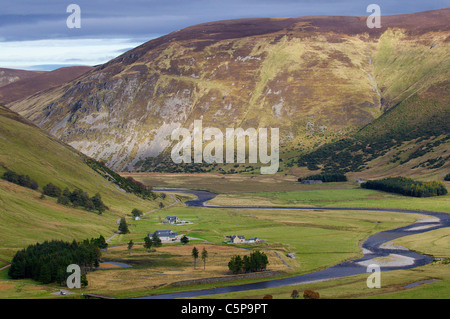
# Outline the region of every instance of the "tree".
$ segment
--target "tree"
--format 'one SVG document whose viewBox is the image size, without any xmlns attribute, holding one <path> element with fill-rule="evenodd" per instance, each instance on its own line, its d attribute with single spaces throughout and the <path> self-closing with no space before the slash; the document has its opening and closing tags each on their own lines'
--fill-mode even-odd
<svg viewBox="0 0 450 319">
<path fill-rule="evenodd" d="M 93 204 L 95 211 L 96 209 L 99 215 L 100 215 L 108 208 L 103 202 L 99 193 L 98 193 L 92 197 L 91 200 Z"/>
<path fill-rule="evenodd" d="M 268 259 L 265 253 L 258 251 L 254 251 L 249 255 L 251 256 L 244 256 L 243 261 L 243 268 L 245 272 L 253 272 L 265 270 L 268 263 Z"/>
<path fill-rule="evenodd" d="M 118 229 L 121 234 L 125 234 L 129 233 L 129 231 L 128 226 L 124 217 L 120 219 L 119 227 Z"/>
<path fill-rule="evenodd" d="M 241 270 L 243 265 L 243 261 L 241 257 L 238 255 L 234 256 L 232 256 L 228 264 L 228 266 L 229 270 L 233 273 L 239 273 Z"/>
<path fill-rule="evenodd" d="M 144 239 L 144 247 L 146 250 L 146 251 L 150 250 L 153 244 L 153 242 L 147 235 Z"/>
<path fill-rule="evenodd" d="M 85 272 L 84 274 L 82 274 L 80 279 L 81 287 L 83 288 L 87 286 L 88 284 L 87 276 Z"/>
<path fill-rule="evenodd" d="M 41 267 L 40 268 L 40 273 L 38 278 L 38 282 L 39 281 L 44 284 L 47 284 L 52 282 L 52 276 L 51 269 L 49 265 L 50 264 L 42 263 Z"/>
<path fill-rule="evenodd" d="M 136 208 L 134 208 L 131 213 L 134 218 L 139 217 L 144 213 L 140 210 Z"/>
<path fill-rule="evenodd" d="M 133 241 L 131 239 L 128 244 L 128 249 L 130 255 L 131 250 L 134 245 Z"/>
<path fill-rule="evenodd" d="M 191 254 L 194 259 L 194 270 L 196 267 L 196 262 L 199 255 L 198 249 L 195 246 L 192 250 L 192 253 Z"/>
<path fill-rule="evenodd" d="M 154 247 L 158 247 L 162 246 L 162 244 L 161 240 L 157 235 L 155 231 L 152 236 L 152 240 L 153 244 Z"/>
<path fill-rule="evenodd" d="M 189 243 L 189 238 L 187 236 L 183 235 L 180 240 L 180 241 L 182 244 L 186 244 Z"/>
<path fill-rule="evenodd" d="M 205 271 L 206 262 L 207 256 L 208 258 L 208 253 L 206 249 L 204 247 L 201 254 L 201 258 L 203 261 L 204 265 L 204 269 Z"/>
<path fill-rule="evenodd" d="M 105 239 L 101 234 L 99 237 L 99 238 L 94 240 L 94 243 L 101 249 L 107 249 L 108 245 L 108 244 Z"/>
</svg>

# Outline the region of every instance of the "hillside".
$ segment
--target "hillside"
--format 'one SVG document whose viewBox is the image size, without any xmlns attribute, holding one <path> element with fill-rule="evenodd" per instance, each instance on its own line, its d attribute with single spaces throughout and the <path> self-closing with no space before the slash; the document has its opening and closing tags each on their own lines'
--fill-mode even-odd
<svg viewBox="0 0 450 319">
<path fill-rule="evenodd" d="M 336 142 L 357 132 L 370 132 L 372 127 L 382 139 L 382 134 L 376 127 L 386 129 L 394 127 L 400 136 L 411 127 L 431 127 L 430 119 L 446 120 L 448 113 L 448 92 L 442 85 L 448 78 L 448 23 L 450 8 L 413 14 L 383 17 L 382 29 L 367 29 L 365 17 L 317 17 L 248 19 L 212 22 L 186 28 L 148 42 L 89 72 L 74 81 L 10 104 L 11 108 L 83 153 L 105 162 L 109 167 L 119 171 L 146 170 L 174 170 L 167 158 L 171 131 L 179 127 L 191 127 L 194 120 L 203 119 L 203 127 L 279 127 L 281 136 L 281 156 L 285 170 L 300 164 L 320 168 L 297 158 L 299 154 L 307 154 L 324 144 Z M 400 126 L 393 120 L 403 108 L 409 114 Z M 427 101 L 426 116 L 422 116 L 420 105 L 412 103 L 415 99 Z M 359 169 L 359 165 L 350 165 L 349 170 Z"/>
<path fill-rule="evenodd" d="M 4 68 L 0 68 L 0 87 L 2 87 L 15 82 L 21 80 L 34 77 L 40 74 L 42 74 L 46 72 L 44 71 L 33 71 L 21 70 Z"/>
<path fill-rule="evenodd" d="M 39 241 L 58 239 L 71 240 L 76 239 L 81 240 L 102 234 L 107 238 L 117 231 L 116 219 L 129 214 L 134 207 L 146 211 L 156 208 L 162 199 L 152 200 L 144 200 L 121 189 L 116 185 L 103 177 L 86 164 L 87 157 L 54 138 L 40 128 L 4 107 L 0 106 L 0 177 L 7 170 L 12 170 L 23 175 L 28 175 L 40 185 L 38 190 L 29 189 L 0 179 L 0 258 L 9 259 L 17 249 Z M 110 208 L 101 215 L 83 209 L 60 205 L 52 197 L 40 198 L 42 189 L 47 183 L 52 183 L 63 189 L 67 186 L 71 191 L 76 188 L 80 188 L 91 196 L 99 192 L 104 202 Z"/>
<path fill-rule="evenodd" d="M 75 79 L 93 68 L 88 66 L 74 66 L 72 67 L 64 67 L 52 71 L 36 73 L 36 76 L 24 77 L 7 85 L 0 87 L 0 103 L 7 104 L 12 102 L 29 96 L 40 91 L 55 87 Z"/>
</svg>

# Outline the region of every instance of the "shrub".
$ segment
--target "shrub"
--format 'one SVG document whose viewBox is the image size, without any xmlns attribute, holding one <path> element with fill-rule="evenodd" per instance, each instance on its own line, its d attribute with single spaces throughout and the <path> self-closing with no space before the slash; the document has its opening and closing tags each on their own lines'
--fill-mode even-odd
<svg viewBox="0 0 450 319">
<path fill-rule="evenodd" d="M 320 294 L 317 292 L 313 290 L 308 289 L 304 291 L 303 296 L 304 299 L 318 299 L 320 298 Z"/>
<path fill-rule="evenodd" d="M 450 181 L 450 173 L 448 174 L 444 177 L 445 182 L 446 181 Z"/>
</svg>

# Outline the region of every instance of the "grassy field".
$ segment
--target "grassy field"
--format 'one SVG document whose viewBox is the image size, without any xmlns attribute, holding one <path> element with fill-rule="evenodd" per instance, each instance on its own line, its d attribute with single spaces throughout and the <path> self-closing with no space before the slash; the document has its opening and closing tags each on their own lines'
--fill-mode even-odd
<svg viewBox="0 0 450 319">
<path fill-rule="evenodd" d="M 358 244 L 370 235 L 379 231 L 393 228 L 412 223 L 418 217 L 399 213 L 353 212 L 301 211 L 271 211 L 175 207 L 149 214 L 141 220 L 129 222 L 130 234 L 117 236 L 111 244 L 113 248 L 103 255 L 106 261 L 121 261 L 134 267 L 129 268 L 97 271 L 89 274 L 88 279 L 91 283 L 87 289 L 89 292 L 126 297 L 182 290 L 177 283 L 186 280 L 216 277 L 229 277 L 225 283 L 217 283 L 213 286 L 228 284 L 236 279 L 228 274 L 227 264 L 232 254 L 248 254 L 251 248 L 262 249 L 269 257 L 268 271 L 273 271 L 282 276 L 305 273 L 331 266 L 344 260 L 360 256 L 361 250 Z M 146 252 L 143 247 L 143 239 L 148 233 L 160 229 L 169 229 L 188 236 L 197 238 L 184 247 L 181 243 L 165 244 L 151 252 Z M 211 253 L 204 272 L 200 259 L 198 268 L 193 270 L 193 260 L 189 253 L 195 245 L 201 251 L 203 246 Z M 235 245 L 224 244 L 225 236 L 234 234 L 243 235 L 247 238 L 256 237 L 263 239 L 266 243 Z M 185 225 L 162 225 L 158 223 L 167 215 L 175 215 L 194 224 Z M 207 282 L 194 282 L 183 289 L 195 289 L 206 288 L 213 285 Z M 131 239 L 135 244 L 130 253 L 126 250 L 126 245 Z M 295 252 L 297 259 L 291 259 L 286 257 L 287 252 Z"/>
<path fill-rule="evenodd" d="M 359 186 L 352 186 L 348 183 L 330 183 L 335 185 L 336 189 L 314 189 L 288 192 L 262 192 L 256 193 L 222 194 L 207 203 L 213 205 L 250 205 L 256 202 L 271 206 L 323 206 L 352 207 L 361 207 L 392 208 L 436 211 L 450 213 L 450 195 L 434 197 L 420 198 L 398 195 L 390 193 L 360 188 Z"/>
</svg>

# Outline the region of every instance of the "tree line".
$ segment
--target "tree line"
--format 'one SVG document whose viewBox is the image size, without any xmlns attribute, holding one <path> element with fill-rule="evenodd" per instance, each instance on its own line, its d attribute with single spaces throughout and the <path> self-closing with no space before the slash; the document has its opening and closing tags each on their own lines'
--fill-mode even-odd
<svg viewBox="0 0 450 319">
<path fill-rule="evenodd" d="M 13 258 L 8 273 L 9 277 L 13 279 L 24 279 L 29 278 L 44 284 L 56 282 L 64 286 L 70 273 L 67 272 L 67 266 L 71 264 L 76 264 L 81 267 L 83 274 L 94 268 L 98 267 L 101 255 L 100 249 L 108 247 L 103 235 L 98 238 L 93 238 L 80 242 L 74 241 L 71 243 L 59 240 L 46 241 L 41 244 L 37 243 L 29 246 L 17 252 Z"/>
<path fill-rule="evenodd" d="M 45 195 L 56 198 L 58 203 L 67 206 L 78 207 L 82 207 L 90 211 L 95 211 L 99 214 L 102 214 L 105 210 L 109 209 L 103 202 L 100 194 L 98 193 L 91 197 L 84 191 L 78 188 L 75 189 L 71 192 L 67 187 L 63 190 L 59 187 L 51 183 L 49 183 L 42 188 L 42 194 L 41 199 Z M 35 190 L 38 190 L 39 186 L 37 182 L 26 175 L 19 174 L 11 170 L 8 170 L 3 174 L 2 179 L 15 184 Z"/>
<path fill-rule="evenodd" d="M 82 207 L 90 211 L 96 211 L 99 215 L 109 208 L 103 202 L 100 194 L 98 193 L 91 197 L 84 191 L 78 188 L 75 189 L 71 192 L 67 187 L 62 191 L 59 187 L 51 183 L 50 183 L 43 187 L 43 194 L 48 196 L 58 198 L 57 202 L 62 205 L 76 207 Z"/>
<path fill-rule="evenodd" d="M 31 179 L 28 175 L 22 175 L 15 172 L 11 170 L 8 170 L 3 174 L 2 179 L 15 184 L 35 190 L 37 190 L 39 186 L 37 182 L 36 181 Z"/>
<path fill-rule="evenodd" d="M 341 173 L 325 173 L 321 174 L 311 175 L 310 176 L 303 178 L 299 178 L 298 181 L 300 182 L 304 180 L 319 180 L 325 183 L 326 182 L 336 182 L 347 181 L 347 178 L 345 174 Z"/>
<path fill-rule="evenodd" d="M 429 182 L 424 182 L 416 181 L 412 179 L 404 177 L 391 177 L 377 180 L 371 180 L 361 184 L 361 187 L 369 189 L 380 190 L 388 192 L 397 193 L 403 195 L 417 197 L 426 197 L 443 195 L 447 194 L 447 190 L 442 182 L 435 181 Z"/>
<path fill-rule="evenodd" d="M 102 176 L 113 183 L 117 185 L 128 193 L 134 194 L 144 199 L 155 200 L 158 196 L 152 191 L 152 187 L 144 184 L 135 180 L 131 177 L 124 178 L 112 170 L 107 167 L 104 162 L 100 161 L 100 162 L 90 158 L 85 160 L 86 164 L 90 166 L 94 170 Z"/>
</svg>

